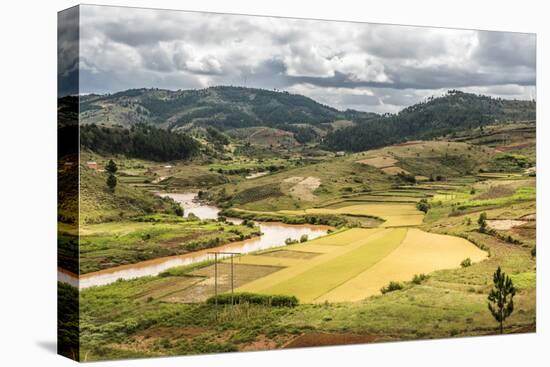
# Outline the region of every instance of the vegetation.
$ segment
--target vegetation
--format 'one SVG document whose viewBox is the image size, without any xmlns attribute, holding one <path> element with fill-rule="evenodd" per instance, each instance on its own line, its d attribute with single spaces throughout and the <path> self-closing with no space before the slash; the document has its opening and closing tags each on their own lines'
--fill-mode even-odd
<svg viewBox="0 0 550 367">
<path fill-rule="evenodd" d="M 179 204 L 168 198 L 163 198 L 145 190 L 122 182 L 117 182 L 116 191 L 112 192 L 105 184 L 109 174 L 81 167 L 80 172 L 80 180 L 79 195 L 76 187 L 74 192 L 66 191 L 62 193 L 69 198 L 79 196 L 80 202 L 67 201 L 59 210 L 59 215 L 63 217 L 63 221 L 68 222 L 74 221 L 78 212 L 78 203 L 80 206 L 80 223 L 96 223 L 126 220 L 155 212 L 166 214 L 179 214 L 182 210 Z"/>
<path fill-rule="evenodd" d="M 413 276 L 412 283 L 418 285 L 422 283 L 428 279 L 429 277 L 428 275 L 424 274 L 416 274 Z"/>
<path fill-rule="evenodd" d="M 495 333 L 494 322 L 501 320 L 500 333 L 530 332 L 536 330 L 536 211 L 534 123 L 527 121 L 533 117 L 534 102 L 501 100 L 457 92 L 410 107 L 395 115 L 382 116 L 354 111 L 338 111 L 298 95 L 245 88 L 218 87 L 192 91 L 134 90 L 108 95 L 82 96 L 81 116 L 90 144 L 81 151 L 82 161 L 97 161 L 107 172 L 80 167 L 81 187 L 71 187 L 74 171 L 60 171 L 60 185 L 65 187 L 59 209 L 59 264 L 68 271 L 86 273 L 165 256 L 185 254 L 260 234 L 255 221 L 331 225 L 327 236 L 314 239 L 288 232 L 288 245 L 237 256 L 232 267 L 227 259 L 174 267 L 159 274 L 80 290 L 80 316 L 60 306 L 66 315 L 60 327 L 65 338 L 73 337 L 75 320 L 79 321 L 80 340 L 65 352 L 89 361 L 126 357 L 141 357 L 278 348 L 311 339 L 316 346 L 321 335 L 333 344 L 356 337 L 371 341 L 405 340 Z M 223 207 L 217 220 L 203 220 L 192 214 L 183 219 L 183 209 L 171 199 L 158 197 L 154 192 L 184 192 L 199 190 L 200 201 Z M 117 161 L 117 185 L 114 193 L 106 188 L 109 160 Z M 75 288 L 60 286 L 61 299 L 75 299 Z M 78 204 L 70 197 L 81 190 L 81 218 L 73 216 Z M 507 272 L 502 285 L 494 281 L 497 266 Z M 155 141 L 156 148 L 132 145 L 141 139 Z M 126 141 L 126 133 L 133 143 L 117 147 L 117 138 Z M 227 279 L 235 271 L 234 295 Z M 356 153 L 334 153 L 323 149 L 361 151 Z M 244 219 L 240 226 L 229 223 L 235 216 Z M 218 276 L 218 297 L 214 296 L 215 272 Z"/>
<path fill-rule="evenodd" d="M 152 124 L 162 124 L 166 121 L 174 121 L 167 127 L 174 129 L 188 125 L 211 126 L 224 129 L 254 126 L 274 126 L 285 125 L 292 130 L 291 124 L 311 124 L 317 126 L 337 120 L 356 117 L 370 118 L 378 115 L 355 111 L 340 111 L 318 103 L 309 98 L 300 95 L 261 89 L 224 86 L 218 86 L 199 90 L 189 90 L 173 91 L 157 89 L 133 89 L 109 95 L 95 95 L 83 96 L 81 100 L 81 113 L 83 121 L 95 122 L 104 119 L 105 111 L 115 106 L 116 110 L 110 113 L 108 122 L 114 125 L 130 126 L 136 121 Z M 296 135 L 303 135 L 302 131 Z"/>
<path fill-rule="evenodd" d="M 382 294 L 386 294 L 386 293 L 404 289 L 403 288 L 403 286 L 401 283 L 392 281 L 386 286 L 381 288 L 380 291 Z"/>
<path fill-rule="evenodd" d="M 472 262 L 470 258 L 467 258 L 463 260 L 460 265 L 464 268 L 468 267 L 472 265 Z"/>
<path fill-rule="evenodd" d="M 430 205 L 427 200 L 428 199 L 421 199 L 416 205 L 417 209 L 425 213 L 427 213 L 430 207 Z"/>
<path fill-rule="evenodd" d="M 199 250 L 222 245 L 231 242 L 258 236 L 260 232 L 258 228 L 245 226 L 203 221 L 197 219 L 163 215 L 137 217 L 132 221 L 121 221 L 81 226 L 80 247 L 80 273 L 86 273 L 161 257 L 179 255 Z"/>
<path fill-rule="evenodd" d="M 185 134 L 176 133 L 172 133 L 165 130 L 141 124 L 133 126 L 129 129 L 117 127 L 112 127 L 98 126 L 94 124 L 84 125 L 80 126 L 80 140 L 81 148 L 86 148 L 98 153 L 107 155 L 122 154 L 128 157 L 146 159 L 156 161 L 185 160 L 197 155 L 199 151 L 199 145 L 194 139 Z"/>
<path fill-rule="evenodd" d="M 508 276 L 498 267 L 493 276 L 493 281 L 494 285 L 489 294 L 488 299 L 489 300 L 488 307 L 492 315 L 499 324 L 500 328 L 500 333 L 503 334 L 503 323 L 512 313 L 514 309 L 513 297 L 515 296 L 516 290 L 510 277 Z"/>
<path fill-rule="evenodd" d="M 326 136 L 324 142 L 327 147 L 334 150 L 342 150 L 361 151 L 410 140 L 421 139 L 428 139 L 452 133 L 458 131 L 486 125 L 499 121 L 522 120 L 535 120 L 535 102 L 527 101 L 512 101 L 499 99 L 451 90 L 445 96 L 437 98 L 429 98 L 426 102 L 422 102 L 406 108 L 397 114 L 361 121 L 357 125 L 337 130 Z"/>
<path fill-rule="evenodd" d="M 222 294 L 208 298 L 207 303 L 210 304 L 224 305 L 231 304 L 241 304 L 245 303 L 276 307 L 294 307 L 298 305 L 298 300 L 295 296 L 275 295 L 270 295 L 258 294 L 242 292 L 243 293 L 227 294 Z"/>
<path fill-rule="evenodd" d="M 479 230 L 482 233 L 486 232 L 487 228 L 487 214 L 484 212 L 482 212 L 479 216 L 478 220 Z"/>
</svg>

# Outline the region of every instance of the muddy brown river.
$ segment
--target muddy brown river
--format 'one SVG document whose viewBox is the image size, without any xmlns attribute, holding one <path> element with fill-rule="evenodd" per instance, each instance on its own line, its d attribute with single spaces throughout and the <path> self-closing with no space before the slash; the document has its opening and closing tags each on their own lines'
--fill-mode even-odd
<svg viewBox="0 0 550 367">
<path fill-rule="evenodd" d="M 298 239 L 303 235 L 307 235 L 310 240 L 326 234 L 330 227 L 317 225 L 290 225 L 277 222 L 258 222 L 262 235 L 258 237 L 242 241 L 235 242 L 221 246 L 181 255 L 159 258 L 85 274 L 77 278 L 75 275 L 61 269 L 58 270 L 58 280 L 72 285 L 81 289 L 93 286 L 105 285 L 121 279 L 129 279 L 146 276 L 153 276 L 175 266 L 187 265 L 212 259 L 213 255 L 208 253 L 214 251 L 222 251 L 242 253 L 248 253 L 284 245 L 286 238 Z M 184 209 L 184 215 L 188 216 L 190 212 L 202 219 L 214 219 L 218 217 L 219 208 L 201 203 L 196 200 L 196 193 L 163 193 L 158 195 L 168 196 L 179 202 Z M 228 218 L 237 224 L 241 220 Z"/>
</svg>

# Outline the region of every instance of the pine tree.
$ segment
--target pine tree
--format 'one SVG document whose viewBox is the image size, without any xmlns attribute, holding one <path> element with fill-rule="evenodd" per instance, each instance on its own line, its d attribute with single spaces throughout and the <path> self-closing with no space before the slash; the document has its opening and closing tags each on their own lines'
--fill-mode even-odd
<svg viewBox="0 0 550 367">
<path fill-rule="evenodd" d="M 108 187 L 111 192 L 114 192 L 117 184 L 117 180 L 115 175 L 110 173 L 107 178 L 106 183 Z"/>
<path fill-rule="evenodd" d="M 105 169 L 109 174 L 113 175 L 117 172 L 118 168 L 115 162 L 114 162 L 111 158 L 105 167 Z"/>
<path fill-rule="evenodd" d="M 510 277 L 506 275 L 506 273 L 502 272 L 499 265 L 493 276 L 494 287 L 491 290 L 488 297 L 488 308 L 495 319 L 500 325 L 500 333 L 503 334 L 503 323 L 505 319 L 511 315 L 514 309 L 513 298 L 515 296 L 516 290 Z"/>
</svg>

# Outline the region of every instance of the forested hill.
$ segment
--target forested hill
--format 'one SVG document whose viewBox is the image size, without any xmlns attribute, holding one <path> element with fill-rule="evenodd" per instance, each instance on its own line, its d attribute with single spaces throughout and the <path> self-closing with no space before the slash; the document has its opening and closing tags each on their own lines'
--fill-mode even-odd
<svg viewBox="0 0 550 367">
<path fill-rule="evenodd" d="M 188 128 L 202 126 L 214 126 L 220 129 L 225 129 L 258 126 L 280 127 L 298 123 L 302 124 L 319 125 L 343 119 L 370 118 L 377 117 L 377 114 L 355 111 L 341 111 L 319 103 L 305 96 L 276 91 L 240 87 L 220 86 L 197 90 L 184 90 L 174 91 L 158 89 L 134 89 L 107 95 L 92 95 L 82 96 L 80 106 L 81 122 L 85 124 L 94 124 L 117 125 L 127 127 L 140 123 L 151 124 L 165 129 Z"/>
<path fill-rule="evenodd" d="M 430 98 L 426 101 L 406 108 L 394 115 L 385 115 L 378 118 L 365 120 L 355 119 L 356 125 L 331 132 L 324 139 L 323 145 L 328 149 L 335 150 L 361 151 L 393 144 L 409 140 L 422 139 L 428 139 L 448 134 L 457 131 L 464 130 L 495 123 L 505 123 L 511 121 L 534 121 L 536 117 L 536 101 L 505 100 L 456 91 L 449 91 L 444 97 Z"/>
<path fill-rule="evenodd" d="M 133 126 L 129 129 L 118 127 L 112 127 L 98 126 L 94 124 L 80 126 L 80 145 L 81 149 L 88 149 L 97 153 L 110 155 L 113 154 L 121 154 L 128 157 L 139 158 L 157 161 L 186 160 L 199 154 L 200 148 L 199 143 L 194 139 L 186 134 L 171 132 L 151 126 L 140 124 Z"/>
</svg>

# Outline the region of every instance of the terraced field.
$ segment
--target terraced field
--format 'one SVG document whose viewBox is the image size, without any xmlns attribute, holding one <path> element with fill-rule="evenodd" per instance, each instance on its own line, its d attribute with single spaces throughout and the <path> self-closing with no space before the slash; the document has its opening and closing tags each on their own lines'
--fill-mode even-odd
<svg viewBox="0 0 550 367">
<path fill-rule="evenodd" d="M 379 293 L 381 288 L 389 282 L 410 280 L 415 274 L 426 273 L 441 269 L 458 267 L 461 261 L 469 257 L 474 263 L 483 260 L 488 254 L 466 240 L 457 237 L 433 234 L 416 229 L 399 228 L 385 229 L 365 229 L 355 228 L 309 242 L 285 247 L 286 256 L 277 257 L 266 254 L 247 255 L 236 259 L 235 264 L 283 267 L 283 269 L 252 281 L 239 287 L 237 291 L 271 294 L 285 294 L 294 295 L 305 303 L 357 301 Z M 292 252 L 314 254 L 318 255 L 307 258 L 293 255 Z"/>
<path fill-rule="evenodd" d="M 284 210 L 268 212 L 264 212 L 247 210 L 236 210 L 246 213 L 277 215 L 299 216 L 309 214 L 334 215 L 343 215 L 372 217 L 384 219 L 383 227 L 393 227 L 414 226 L 422 224 L 424 213 L 418 210 L 413 203 L 406 203 L 395 202 L 391 203 L 373 202 L 365 202 L 357 204 L 351 203 L 346 206 L 344 201 L 331 207 L 317 208 L 313 208 L 301 210 Z"/>
</svg>

